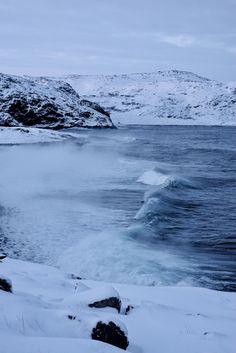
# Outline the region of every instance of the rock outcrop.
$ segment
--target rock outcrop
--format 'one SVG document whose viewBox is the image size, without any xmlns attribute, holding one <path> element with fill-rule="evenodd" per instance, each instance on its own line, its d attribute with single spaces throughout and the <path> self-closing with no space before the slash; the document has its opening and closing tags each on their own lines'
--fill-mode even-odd
<svg viewBox="0 0 236 353">
<path fill-rule="evenodd" d="M 99 321 L 96 326 L 93 330 L 91 335 L 92 339 L 101 341 L 107 343 L 111 344 L 125 350 L 128 347 L 129 343 L 128 339 L 124 331 L 117 325 L 114 322 L 110 321 L 109 323 L 105 323 L 101 321 Z"/>
<path fill-rule="evenodd" d="M 10 292 L 11 294 L 12 290 L 12 285 L 11 280 L 7 278 L 4 276 L 0 275 L 0 290 L 2 290 L 6 292 Z"/>
<path fill-rule="evenodd" d="M 102 308 L 109 307 L 117 309 L 118 313 L 120 313 L 121 306 L 121 302 L 119 298 L 117 297 L 110 297 L 105 299 L 96 301 L 94 303 L 90 303 L 88 306 L 92 308 Z"/>
<path fill-rule="evenodd" d="M 6 254 L 2 253 L 0 253 L 0 262 L 1 262 L 8 256 Z M 1 207 L 1 206 L 0 205 L 0 207 Z"/>
<path fill-rule="evenodd" d="M 81 284 L 83 286 L 80 282 L 77 282 L 76 291 L 80 290 L 69 297 L 64 299 L 64 303 L 68 305 L 73 305 L 79 308 L 86 307 L 98 309 L 105 308 L 112 308 L 116 310 L 120 314 L 121 306 L 121 302 L 119 294 L 113 287 L 109 286 L 101 287 L 95 289 L 81 288 Z"/>
<path fill-rule="evenodd" d="M 21 126 L 56 129 L 75 127 L 95 127 L 99 128 L 106 127 L 114 127 L 108 112 L 98 105 L 87 100 L 81 100 L 79 95 L 69 84 L 62 81 L 51 80 L 47 78 L 39 78 L 23 77 L 0 74 L 0 126 L 10 127 Z"/>
</svg>

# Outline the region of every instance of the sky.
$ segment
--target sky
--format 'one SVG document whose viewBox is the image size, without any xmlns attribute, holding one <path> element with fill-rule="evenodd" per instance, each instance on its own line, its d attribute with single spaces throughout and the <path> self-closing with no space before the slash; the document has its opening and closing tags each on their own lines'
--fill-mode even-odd
<svg viewBox="0 0 236 353">
<path fill-rule="evenodd" d="M 58 76 L 70 74 L 103 74 L 143 72 L 150 72 L 173 69 L 190 71 L 210 78 L 226 82 L 236 81 L 236 0 L 81 0 L 0 0 L 0 72 L 15 74 L 40 75 L 49 75 Z"/>
</svg>

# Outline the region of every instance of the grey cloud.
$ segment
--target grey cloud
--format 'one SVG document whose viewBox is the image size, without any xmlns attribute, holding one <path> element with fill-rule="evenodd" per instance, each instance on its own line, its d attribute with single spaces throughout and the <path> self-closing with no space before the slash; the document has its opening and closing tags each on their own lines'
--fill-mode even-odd
<svg viewBox="0 0 236 353">
<path fill-rule="evenodd" d="M 196 2 L 185 0 L 115 0 L 17 0 L 0 0 L 0 71 L 12 73 L 40 75 L 44 74 L 59 75 L 71 73 L 112 73 L 150 71 L 166 69 L 181 69 L 191 71 L 220 80 L 236 80 L 236 65 L 235 61 L 236 33 L 235 15 L 236 11 L 236 2 L 232 0 L 200 0 Z"/>
</svg>

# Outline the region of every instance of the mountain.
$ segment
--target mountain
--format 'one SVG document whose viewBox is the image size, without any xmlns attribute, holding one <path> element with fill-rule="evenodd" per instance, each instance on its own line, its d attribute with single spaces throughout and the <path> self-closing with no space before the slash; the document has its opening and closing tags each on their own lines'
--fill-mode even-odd
<svg viewBox="0 0 236 353">
<path fill-rule="evenodd" d="M 47 78 L 42 78 L 22 77 L 4 74 L 0 74 L 0 126 L 5 126 L 9 127 L 16 126 L 27 126 L 43 128 L 57 129 L 73 127 L 113 127 L 113 124 L 108 113 L 96 103 L 80 98 L 79 94 L 66 82 L 51 80 Z"/>
<path fill-rule="evenodd" d="M 172 70 L 170 71 L 158 71 L 154 73 L 143 73 L 123 75 L 98 75 L 94 76 L 76 75 L 67 76 L 62 78 L 86 99 L 91 99 L 104 106 L 106 110 L 110 111 L 112 118 L 115 123 L 134 124 L 177 125 L 236 125 L 236 88 L 231 85 L 228 85 L 202 77 L 192 73 L 183 71 Z"/>
<path fill-rule="evenodd" d="M 82 127 L 114 127 L 110 117 L 110 112 L 114 123 L 119 124 L 188 125 L 236 125 L 236 89 L 234 85 L 228 85 L 199 76 L 189 72 L 172 70 L 170 71 L 158 71 L 154 73 L 146 73 L 123 75 L 73 75 L 62 77 L 58 79 L 42 77 L 36 78 L 0 74 L 0 126 L 29 126 L 54 129 L 66 128 L 75 126 Z"/>
</svg>

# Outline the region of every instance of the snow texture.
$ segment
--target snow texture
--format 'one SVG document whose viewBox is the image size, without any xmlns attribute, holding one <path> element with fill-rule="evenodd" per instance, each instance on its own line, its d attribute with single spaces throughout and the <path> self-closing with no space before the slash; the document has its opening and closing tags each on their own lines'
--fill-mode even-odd
<svg viewBox="0 0 236 353">
<path fill-rule="evenodd" d="M 173 70 L 168 71 L 159 71 L 152 73 L 143 73 L 123 75 L 94 76 L 74 75 L 60 78 L 67 82 L 84 97 L 97 102 L 103 106 L 109 111 L 115 124 L 120 124 L 173 125 L 236 125 L 236 90 L 234 86 L 225 84 L 202 77 L 189 72 Z"/>
<path fill-rule="evenodd" d="M 97 104 L 89 101 L 81 100 L 79 95 L 69 84 L 62 81 L 51 80 L 46 78 L 41 78 L 23 77 L 0 74 L 0 126 L 31 126 L 35 127 L 57 129 L 73 127 L 114 127 L 108 113 L 101 107 Z"/>
<path fill-rule="evenodd" d="M 119 348 L 97 341 L 91 341 L 91 332 L 98 322 L 108 323 L 112 320 L 126 335 L 128 331 L 129 346 L 126 351 L 136 353 L 152 353 L 156 352 L 169 353 L 214 353 L 234 353 L 236 344 L 235 312 L 236 297 L 235 293 L 220 292 L 201 288 L 175 287 L 154 287 L 136 286 L 121 284 L 110 284 L 86 280 L 75 280 L 76 276 L 62 273 L 55 268 L 43 265 L 6 258 L 0 264 L 1 273 L 12 281 L 13 293 L 8 293 L 0 290 L 0 327 L 1 353 L 39 353 L 43 352 L 60 353 L 67 351 L 71 353 L 81 352 L 85 353 L 100 352 L 123 352 Z M 111 308 L 91 308 L 85 304 L 95 299 L 99 300 L 105 297 L 119 294 L 122 301 L 122 309 L 120 313 Z M 128 305 L 133 307 L 127 312 Z M 79 300 L 70 300 L 78 296 Z"/>
<path fill-rule="evenodd" d="M 14 127 L 0 127 L 0 145 L 23 144 L 41 143 L 58 142 L 72 139 L 76 137 L 78 138 L 79 134 L 74 132 L 69 133 L 54 131 L 47 129 L 32 128 L 18 127 L 20 128 Z M 81 139 L 84 138 L 82 135 Z"/>
</svg>

